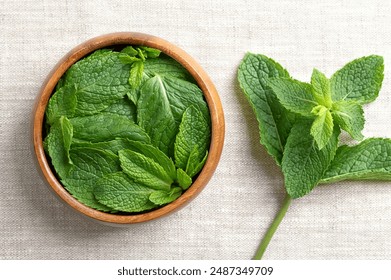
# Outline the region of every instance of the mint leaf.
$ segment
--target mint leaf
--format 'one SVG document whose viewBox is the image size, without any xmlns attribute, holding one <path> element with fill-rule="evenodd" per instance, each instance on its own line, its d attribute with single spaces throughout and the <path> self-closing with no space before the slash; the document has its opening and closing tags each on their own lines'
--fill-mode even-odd
<svg viewBox="0 0 391 280">
<path fill-rule="evenodd" d="M 138 55 L 141 59 L 143 61 L 147 60 L 146 59 L 146 55 L 145 51 L 144 51 L 138 47 L 139 48 L 136 48 Z"/>
<path fill-rule="evenodd" d="M 194 84 L 177 78 L 166 76 L 161 76 L 157 75 L 146 82 L 141 89 L 141 94 L 137 104 L 138 110 L 138 123 L 149 135 L 151 139 L 151 143 L 157 147 L 169 156 L 173 156 L 173 146 L 183 114 L 188 107 L 192 105 L 201 111 L 205 119 L 209 121 L 210 119 L 208 108 L 203 98 L 202 91 Z"/>
<path fill-rule="evenodd" d="M 210 141 L 210 130 L 209 126 L 207 122 L 200 111 L 193 106 L 189 106 L 189 108 L 184 112 L 177 136 L 176 137 L 174 148 L 175 162 L 176 166 L 181 169 L 186 170 L 189 161 L 190 155 L 194 148 L 197 146 L 198 152 L 198 157 L 192 156 L 192 165 L 198 165 L 202 161 L 209 147 Z"/>
<path fill-rule="evenodd" d="M 102 54 L 114 52 L 113 51 L 112 49 L 99 49 L 95 51 L 91 54 L 88 56 L 91 57 L 98 56 Z"/>
<path fill-rule="evenodd" d="M 107 175 L 98 180 L 93 190 L 93 194 L 100 203 L 115 210 L 129 212 L 139 212 L 152 209 L 158 206 L 149 200 L 150 195 L 156 191 L 136 182 L 135 182 L 122 172 L 118 172 Z"/>
<path fill-rule="evenodd" d="M 46 120 L 48 124 L 52 125 L 56 120 L 62 116 L 71 117 L 74 115 L 76 107 L 77 102 L 75 85 L 70 85 L 68 86 L 64 86 L 60 88 L 53 94 L 49 100 L 48 105 L 46 111 Z"/>
<path fill-rule="evenodd" d="M 162 151 L 167 155 L 169 155 L 178 128 L 177 127 L 173 113 L 171 109 L 166 90 L 159 75 L 155 77 L 150 79 L 145 83 L 141 89 L 141 94 L 137 104 L 138 110 L 138 123 L 147 133 L 151 139 L 151 143 Z"/>
<path fill-rule="evenodd" d="M 117 139 L 106 141 L 98 142 L 82 141 L 84 140 L 73 139 L 71 146 L 72 150 L 74 148 L 82 148 L 82 147 L 86 148 L 90 148 L 102 150 L 113 153 L 113 154 L 118 156 L 118 151 L 127 148 L 126 144 L 128 140 L 121 138 L 117 138 Z"/>
<path fill-rule="evenodd" d="M 328 143 L 321 151 L 316 146 L 313 138 L 310 134 L 311 124 L 311 119 L 301 119 L 296 122 L 292 129 L 287 141 L 285 148 L 284 155 L 282 159 L 282 171 L 284 175 L 285 187 L 288 194 L 293 198 L 299 198 L 309 193 L 318 183 L 323 176 L 334 156 L 337 149 L 339 131 L 338 127 L 335 128 L 333 134 Z"/>
<path fill-rule="evenodd" d="M 354 146 L 347 146 L 345 145 L 338 148 L 336 155 L 330 166 L 322 178 L 321 183 L 329 183 L 347 180 L 391 180 L 391 139 L 373 138 L 369 138 Z"/>
<path fill-rule="evenodd" d="M 131 150 L 122 150 L 118 152 L 122 168 L 125 174 L 135 181 L 142 184 L 154 189 L 161 190 L 170 190 L 171 185 L 174 181 L 161 165 L 156 162 L 152 159 L 142 154 L 135 152 Z"/>
<path fill-rule="evenodd" d="M 137 141 L 132 141 L 125 139 L 127 140 L 123 140 L 124 144 L 124 149 L 129 149 L 133 151 L 141 154 L 153 160 L 162 167 L 169 176 L 171 178 L 174 180 L 176 179 L 176 171 L 175 166 L 173 162 L 170 158 L 157 148 L 149 144 L 144 143 Z"/>
<path fill-rule="evenodd" d="M 382 56 L 373 55 L 364 57 L 352 61 L 336 72 L 330 79 L 332 99 L 335 101 L 343 100 L 350 101 L 355 101 L 361 104 L 365 104 L 371 102 L 376 99 L 381 87 L 383 79 L 383 72 L 384 68 Z"/>
<path fill-rule="evenodd" d="M 175 187 L 168 191 L 165 191 L 161 190 L 155 191 L 149 196 L 149 200 L 155 204 L 158 205 L 162 205 L 170 203 L 177 199 L 177 198 L 181 196 L 182 192 L 182 189 L 178 187 Z"/>
<path fill-rule="evenodd" d="M 107 174 L 121 171 L 118 157 L 105 151 L 91 148 L 72 148 L 70 155 L 73 163 L 73 167 L 67 176 L 61 180 L 66 189 L 78 200 L 84 204 L 95 209 L 103 211 L 111 211 L 112 209 L 101 204 L 96 200 L 93 194 L 93 189 L 97 182 L 97 180 Z"/>
<path fill-rule="evenodd" d="M 140 86 L 131 90 L 128 94 L 129 99 L 133 101 L 136 105 L 140 94 L 140 89 L 148 79 L 153 77 L 157 75 L 163 76 L 164 75 L 181 79 L 194 83 L 194 78 L 190 74 L 183 66 L 173 59 L 163 54 L 162 54 L 157 58 L 149 58 L 144 61 L 144 71 L 141 79 Z"/>
<path fill-rule="evenodd" d="M 125 137 L 131 140 L 146 142 L 150 141 L 148 135 L 137 125 L 127 118 L 127 117 L 109 113 L 101 113 L 96 115 L 90 116 L 72 118 L 71 122 L 74 128 L 74 137 L 80 140 L 95 142 L 98 142 L 111 140 L 117 137 Z"/>
<path fill-rule="evenodd" d="M 70 122 L 66 117 L 62 116 L 55 121 L 51 127 L 50 131 L 45 140 L 46 149 L 51 159 L 52 164 L 58 175 L 62 178 L 66 177 L 72 167 L 72 161 L 69 152 L 73 135 L 73 128 Z"/>
<path fill-rule="evenodd" d="M 155 58 L 159 57 L 159 56 L 161 53 L 161 51 L 157 49 L 149 47 L 143 46 L 138 47 L 144 52 L 146 57 L 149 58 Z"/>
<path fill-rule="evenodd" d="M 161 53 L 161 51 L 157 49 L 152 48 L 143 46 L 137 47 L 136 49 L 131 46 L 128 46 L 121 51 L 121 55 L 120 59 L 121 59 L 123 63 L 127 63 L 131 64 L 136 61 L 146 61 L 147 58 L 158 58 Z"/>
<path fill-rule="evenodd" d="M 55 86 L 55 91 L 57 91 L 62 87 L 64 86 L 64 81 L 65 77 L 63 76 L 62 76 L 57 83 L 56 88 Z"/>
<path fill-rule="evenodd" d="M 126 97 L 125 97 L 112 104 L 101 112 L 104 113 L 110 113 L 119 115 L 124 116 L 131 120 L 131 121 L 136 122 L 137 120 L 137 109 L 135 105 Z"/>
<path fill-rule="evenodd" d="M 125 54 L 131 57 L 133 57 L 137 55 L 138 53 L 138 52 L 135 48 L 131 46 L 129 46 L 125 47 L 125 48 L 121 50 L 121 53 Z"/>
<path fill-rule="evenodd" d="M 149 78 L 150 78 L 156 75 L 165 75 L 177 78 L 191 82 L 194 82 L 194 78 L 190 74 L 182 65 L 175 60 L 168 56 L 163 54 L 162 54 L 157 58 L 150 58 L 145 61 L 144 70 L 144 74 Z"/>
<path fill-rule="evenodd" d="M 189 159 L 185 170 L 187 174 L 191 177 L 192 177 L 199 173 L 204 165 L 207 159 L 208 155 L 208 150 L 205 154 L 205 155 L 200 162 L 199 159 L 201 156 L 201 154 L 199 150 L 198 145 L 195 145 L 189 156 Z"/>
<path fill-rule="evenodd" d="M 314 68 L 311 78 L 311 84 L 313 88 L 313 91 L 315 98 L 319 104 L 324 106 L 327 108 L 331 108 L 332 103 L 331 94 L 330 83 L 326 76 L 318 70 Z"/>
<path fill-rule="evenodd" d="M 139 87 L 142 81 L 142 77 L 144 68 L 144 62 L 142 61 L 137 61 L 133 63 L 132 62 L 131 66 L 129 78 L 129 83 L 133 90 L 134 89 L 138 87 Z"/>
<path fill-rule="evenodd" d="M 109 51 L 95 53 L 77 62 L 69 68 L 64 77 L 64 86 L 68 86 L 75 85 L 77 90 L 76 94 L 77 102 L 75 110 L 75 116 L 92 115 L 103 110 L 113 103 L 120 99 L 125 95 L 130 92 L 131 88 L 128 82 L 129 77 L 130 65 L 124 64 L 120 61 L 119 57 L 120 53 Z"/>
<path fill-rule="evenodd" d="M 363 130 L 365 121 L 362 106 L 352 101 L 339 101 L 334 103 L 333 102 L 332 110 L 332 114 L 334 118 L 336 123 L 344 130 L 349 133 L 352 138 L 359 141 L 363 139 L 363 136 L 361 132 Z"/>
<path fill-rule="evenodd" d="M 120 53 L 119 56 L 119 60 L 124 64 L 134 64 L 132 63 L 142 61 L 141 59 L 124 53 Z"/>
<path fill-rule="evenodd" d="M 186 190 L 192 183 L 192 178 L 183 170 L 179 168 L 177 170 L 177 181 L 180 187 L 184 190 Z"/>
<path fill-rule="evenodd" d="M 238 79 L 240 87 L 248 100 L 256 116 L 258 122 L 260 135 L 260 143 L 265 146 L 268 153 L 274 158 L 278 165 L 280 165 L 285 144 L 290 130 L 295 120 L 295 115 L 287 111 L 279 102 L 277 98 L 270 88 L 267 87 L 268 82 L 271 77 L 284 77 L 289 78 L 288 72 L 279 64 L 273 60 L 263 55 L 247 53 L 240 64 L 238 71 Z"/>
<path fill-rule="evenodd" d="M 167 75 L 162 76 L 157 76 L 161 83 L 161 86 L 164 88 L 165 94 L 162 96 L 167 99 L 170 105 L 170 108 L 177 125 L 181 123 L 183 115 L 185 111 L 189 106 L 193 106 L 202 113 L 202 115 L 209 124 L 210 118 L 209 111 L 208 107 L 204 99 L 203 94 L 201 90 L 197 85 L 187 81 L 174 77 Z"/>
<path fill-rule="evenodd" d="M 287 78 L 273 78 L 268 80 L 268 85 L 273 91 L 276 95 L 278 99 L 284 107 L 292 112 L 300 114 L 304 116 L 311 116 L 311 112 L 314 107 L 318 105 L 317 101 L 312 93 L 312 88 L 310 84 L 305 83 L 294 80 Z"/>
<path fill-rule="evenodd" d="M 131 88 L 130 92 L 127 93 L 127 97 L 135 104 L 137 104 L 140 94 L 141 87 L 151 78 L 144 73 L 143 72 L 139 86 L 134 88 Z M 145 61 L 144 63 L 144 69 L 145 67 Z"/>
<path fill-rule="evenodd" d="M 329 141 L 331 136 L 332 136 L 334 125 L 332 116 L 329 110 L 325 107 L 321 105 L 317 105 L 312 111 L 312 113 L 316 115 L 316 117 L 311 127 L 311 128 L 310 132 L 316 142 L 319 149 L 320 150 L 324 148 Z"/>
</svg>

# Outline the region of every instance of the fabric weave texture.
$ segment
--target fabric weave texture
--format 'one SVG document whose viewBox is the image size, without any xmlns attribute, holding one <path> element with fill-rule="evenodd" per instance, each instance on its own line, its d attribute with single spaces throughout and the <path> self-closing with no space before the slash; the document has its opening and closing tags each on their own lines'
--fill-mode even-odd
<svg viewBox="0 0 391 280">
<path fill-rule="evenodd" d="M 260 145 L 257 124 L 250 107 L 237 83 L 237 68 L 246 51 L 265 54 L 282 64 L 298 80 L 309 81 L 314 66 L 329 76 L 346 63 L 356 58 L 371 54 L 383 55 L 385 62 L 385 76 L 379 97 L 375 102 L 364 106 L 366 122 L 363 133 L 365 137 L 391 137 L 391 54 L 391 2 L 378 0 L 368 1 L 268 1 L 249 0 L 241 1 L 197 1 L 185 0 L 163 1 L 87 1 L 12 0 L 0 2 L 0 259 L 250 259 L 283 200 L 284 194 L 282 174 L 272 159 Z M 185 208 L 167 217 L 147 223 L 120 228 L 108 227 L 86 219 L 55 198 L 46 186 L 35 166 L 31 142 L 31 118 L 34 101 L 46 76 L 63 55 L 79 43 L 96 36 L 117 31 L 133 31 L 151 34 L 165 39 L 181 47 L 201 64 L 214 82 L 222 100 L 226 121 L 226 138 L 222 158 L 214 176 L 202 193 Z M 316 188 L 309 196 L 293 201 L 289 211 L 269 246 L 264 259 L 391 259 L 391 182 L 344 182 Z"/>
</svg>

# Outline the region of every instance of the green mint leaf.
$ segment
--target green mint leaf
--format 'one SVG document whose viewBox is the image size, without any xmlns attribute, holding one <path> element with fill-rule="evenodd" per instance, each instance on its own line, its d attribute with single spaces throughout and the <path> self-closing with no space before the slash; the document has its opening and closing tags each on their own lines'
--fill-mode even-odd
<svg viewBox="0 0 391 280">
<path fill-rule="evenodd" d="M 248 100 L 256 116 L 258 122 L 260 135 L 260 143 L 265 146 L 268 153 L 274 158 L 278 165 L 280 165 L 285 144 L 290 130 L 295 120 L 295 115 L 287 111 L 279 102 L 277 98 L 270 88 L 267 87 L 268 82 L 271 77 L 284 77 L 289 78 L 288 72 L 279 64 L 273 60 L 263 55 L 247 53 L 240 64 L 238 71 L 238 79 L 240 87 Z"/>
<path fill-rule="evenodd" d="M 55 86 L 55 91 L 58 91 L 62 86 L 63 88 L 64 84 L 65 76 L 62 76 L 57 83 L 56 88 Z"/>
<path fill-rule="evenodd" d="M 192 161 L 192 165 L 198 165 L 203 159 L 206 153 L 209 148 L 210 140 L 210 128 L 202 113 L 198 109 L 193 106 L 189 106 L 186 110 L 183 115 L 181 125 L 180 123 L 179 131 L 176 137 L 174 148 L 175 163 L 177 167 L 186 170 L 190 158 L 190 154 L 197 145 L 198 153 L 198 157 L 193 156 Z"/>
<path fill-rule="evenodd" d="M 66 177 L 72 167 L 72 161 L 69 153 L 72 139 L 73 135 L 73 128 L 70 122 L 66 117 L 62 116 L 56 120 L 50 128 L 50 131 L 45 140 L 46 149 L 51 159 L 52 164 L 58 175 L 62 178 Z"/>
<path fill-rule="evenodd" d="M 330 79 L 332 99 L 334 101 L 346 100 L 347 101 L 355 101 L 361 104 L 365 104 L 371 102 L 376 99 L 381 87 L 383 79 L 383 69 L 384 71 L 383 59 L 381 56 L 371 55 L 372 56 L 363 57 L 352 61 L 336 72 Z"/>
<path fill-rule="evenodd" d="M 118 152 L 122 168 L 125 174 L 135 181 L 142 184 L 154 189 L 161 190 L 169 190 L 171 186 L 174 181 L 161 165 L 156 162 L 152 159 L 142 154 L 135 152 L 131 150 L 122 150 Z"/>
<path fill-rule="evenodd" d="M 273 78 L 268 80 L 268 85 L 273 91 L 276 95 L 278 99 L 285 108 L 292 112 L 300 114 L 304 116 L 311 116 L 311 112 L 314 107 L 318 105 L 318 103 L 313 94 L 311 85 L 306 83 L 300 82 L 299 81 L 287 78 Z"/>
<path fill-rule="evenodd" d="M 135 182 L 122 172 L 119 172 L 106 175 L 97 181 L 93 189 L 93 193 L 98 202 L 115 210 L 127 212 L 139 212 L 152 209 L 158 207 L 148 199 L 155 190 Z"/>
<path fill-rule="evenodd" d="M 120 53 L 118 57 L 120 61 L 124 64 L 133 64 L 134 62 L 138 62 L 142 61 L 141 59 L 124 53 Z"/>
<path fill-rule="evenodd" d="M 325 75 L 318 70 L 314 68 L 311 78 L 311 84 L 313 88 L 313 92 L 315 98 L 319 104 L 324 106 L 327 108 L 331 108 L 332 102 L 331 95 L 330 82 Z"/>
<path fill-rule="evenodd" d="M 144 66 L 144 62 L 142 61 L 136 61 L 138 62 L 134 62 L 131 66 L 129 78 L 129 83 L 132 88 L 133 89 L 138 88 L 140 85 L 142 81 L 143 72 Z"/>
<path fill-rule="evenodd" d="M 177 181 L 180 187 L 184 190 L 185 190 L 190 187 L 190 186 L 192 183 L 192 178 L 183 170 L 179 168 L 177 170 Z"/>
<path fill-rule="evenodd" d="M 53 94 L 49 100 L 48 105 L 46 111 L 46 120 L 48 124 L 52 125 L 56 120 L 62 116 L 71 117 L 74 115 L 77 102 L 75 85 L 68 86 L 64 86 L 60 88 Z"/>
<path fill-rule="evenodd" d="M 136 56 L 138 53 L 138 51 L 134 48 L 132 46 L 129 46 L 125 47 L 125 48 L 121 50 L 121 53 L 125 54 L 132 57 Z"/>
<path fill-rule="evenodd" d="M 127 138 L 131 140 L 146 142 L 150 142 L 149 136 L 137 125 L 127 118 L 127 117 L 109 113 L 101 113 L 96 115 L 90 116 L 72 118 L 71 122 L 74 128 L 74 138 L 81 140 L 94 142 L 98 142 L 112 140 L 117 137 Z"/>
<path fill-rule="evenodd" d="M 310 134 L 311 124 L 312 126 L 311 120 L 302 118 L 295 123 L 287 140 L 282 161 L 282 169 L 284 176 L 286 192 L 293 198 L 299 198 L 309 193 L 320 181 L 335 155 L 337 148 L 339 132 L 339 128 L 335 127 L 333 134 L 328 143 L 322 150 L 318 149 L 313 138 Z"/>
<path fill-rule="evenodd" d="M 126 144 L 129 140 L 121 138 L 117 138 L 117 139 L 107 141 L 97 142 L 92 142 L 83 140 L 73 139 L 71 146 L 72 150 L 74 148 L 82 148 L 82 147 L 102 150 L 113 153 L 113 154 L 118 156 L 118 150 L 122 150 L 127 148 Z"/>
<path fill-rule="evenodd" d="M 192 106 L 201 112 L 202 115 L 207 122 L 210 123 L 210 116 L 208 107 L 201 90 L 197 85 L 187 81 L 174 77 L 168 75 L 160 77 L 166 92 L 166 97 L 168 100 L 175 120 L 178 126 L 182 120 L 182 116 L 189 106 Z"/>
<path fill-rule="evenodd" d="M 134 88 L 132 87 L 130 91 L 127 93 L 127 97 L 135 104 L 137 104 L 140 94 L 141 87 L 151 78 L 145 74 L 145 71 L 141 77 L 141 80 L 139 86 Z M 145 61 L 144 63 L 144 69 L 145 67 Z"/>
<path fill-rule="evenodd" d="M 95 51 L 91 54 L 90 53 L 90 57 L 97 56 L 102 55 L 100 54 L 110 53 L 114 51 L 111 49 L 99 49 Z"/>
<path fill-rule="evenodd" d="M 332 115 L 328 109 L 322 105 L 317 105 L 312 111 L 312 113 L 316 115 L 316 117 L 311 127 L 311 128 L 310 132 L 316 142 L 320 151 L 322 149 L 326 146 L 330 139 L 333 133 L 333 129 L 334 127 Z"/>
<path fill-rule="evenodd" d="M 175 60 L 168 56 L 163 54 L 162 54 L 157 58 L 150 58 L 145 61 L 144 72 L 148 77 L 152 77 L 156 75 L 165 75 L 177 78 L 194 83 L 194 79 L 186 69 L 179 63 Z"/>
<path fill-rule="evenodd" d="M 159 57 L 159 56 L 161 53 L 161 51 L 157 49 L 149 47 L 144 46 L 140 46 L 139 48 L 144 51 L 146 57 L 149 58 L 155 58 Z"/>
<path fill-rule="evenodd" d="M 146 59 L 145 53 L 146 54 L 144 50 L 143 50 L 138 47 L 139 48 L 136 48 L 138 55 L 141 59 L 143 61 L 147 60 Z"/>
<path fill-rule="evenodd" d="M 99 179 L 107 174 L 117 172 L 121 170 L 118 157 L 105 151 L 91 148 L 86 148 L 72 148 L 70 152 L 71 158 L 73 163 L 73 167 L 66 178 L 63 178 L 62 182 L 66 189 L 78 200 L 84 204 L 95 209 L 103 211 L 111 211 L 112 209 L 101 204 L 96 200 L 93 194 L 93 189 Z"/>
<path fill-rule="evenodd" d="M 125 95 L 130 92 L 131 88 L 128 82 L 129 77 L 130 65 L 124 64 L 120 61 L 118 52 L 106 51 L 91 55 L 77 62 L 69 68 L 64 77 L 64 85 L 68 86 L 75 85 L 77 89 L 76 95 L 77 103 L 75 110 L 75 116 L 92 115 L 103 110 L 113 103 L 120 99 Z"/>
<path fill-rule="evenodd" d="M 137 141 L 131 141 L 127 139 L 125 141 L 124 149 L 129 149 L 133 151 L 141 154 L 153 160 L 158 164 L 163 167 L 163 168 L 170 178 L 174 180 L 176 179 L 176 169 L 174 163 L 170 158 L 157 148 L 152 145 L 144 143 Z"/>
<path fill-rule="evenodd" d="M 201 155 L 197 145 L 196 145 L 190 154 L 187 166 L 186 167 L 186 173 L 191 177 L 192 177 L 199 173 L 204 165 L 207 159 L 208 155 L 208 150 L 205 154 L 202 160 L 200 161 L 198 161 Z"/>
<path fill-rule="evenodd" d="M 131 90 L 128 94 L 129 99 L 130 99 L 136 104 L 138 100 L 140 93 L 140 89 L 148 79 L 154 77 L 156 74 L 161 76 L 165 75 L 185 80 L 190 82 L 194 82 L 194 79 L 184 67 L 176 61 L 170 57 L 166 55 L 162 54 L 157 58 L 149 58 L 144 61 L 144 71 L 142 77 L 141 82 L 139 87 Z"/>
<path fill-rule="evenodd" d="M 207 105 L 203 98 L 202 91 L 194 84 L 174 77 L 157 75 L 146 82 L 141 89 L 141 94 L 137 104 L 138 110 L 138 123 L 149 135 L 153 144 L 165 153 L 171 157 L 173 153 L 173 146 L 183 114 L 188 107 L 192 105 L 202 112 L 203 117 L 210 123 L 210 117 Z"/>
<path fill-rule="evenodd" d="M 92 148 L 104 150 L 113 153 L 114 155 L 118 155 L 118 151 L 126 149 L 130 149 L 134 148 L 132 142 L 142 143 L 143 142 L 136 141 L 132 141 L 125 138 L 116 138 L 112 140 L 99 142 L 92 142 L 83 140 L 79 140 L 74 138 L 72 143 L 71 148 L 82 147 Z"/>
<path fill-rule="evenodd" d="M 147 133 L 151 139 L 151 143 L 162 151 L 167 155 L 169 155 L 178 128 L 177 127 L 173 113 L 171 109 L 166 90 L 160 76 L 149 79 L 142 87 L 140 97 L 137 104 L 138 112 L 137 119 L 138 117 L 138 123 Z"/>
<path fill-rule="evenodd" d="M 391 180 L 391 139 L 375 138 L 369 138 L 354 146 L 343 145 L 338 148 L 336 155 L 330 166 L 322 178 L 321 183 L 329 183 L 347 180 Z"/>
<path fill-rule="evenodd" d="M 355 102 L 351 101 L 339 101 L 334 103 L 333 102 L 332 110 L 332 114 L 335 121 L 342 129 L 349 133 L 352 138 L 356 140 L 360 141 L 364 138 L 361 132 L 363 130 L 365 121 L 362 106 Z"/>
<path fill-rule="evenodd" d="M 110 113 L 115 114 L 126 117 L 132 121 L 135 122 L 137 121 L 137 109 L 133 102 L 132 102 L 126 97 L 125 97 L 112 104 L 101 112 L 104 113 Z"/>
<path fill-rule="evenodd" d="M 149 200 L 155 204 L 158 205 L 162 205 L 170 203 L 177 199 L 177 198 L 181 196 L 182 192 L 182 189 L 178 187 L 175 187 L 168 191 L 165 191 L 161 190 L 155 191 L 149 196 Z"/>
</svg>

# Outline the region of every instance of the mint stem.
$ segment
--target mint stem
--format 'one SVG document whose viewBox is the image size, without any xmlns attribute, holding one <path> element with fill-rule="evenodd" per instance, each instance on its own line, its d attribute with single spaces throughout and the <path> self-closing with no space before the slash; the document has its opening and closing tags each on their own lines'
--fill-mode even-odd
<svg viewBox="0 0 391 280">
<path fill-rule="evenodd" d="M 279 225 L 285 216 L 286 213 L 291 203 L 292 199 L 287 193 L 285 197 L 281 208 L 262 240 L 258 248 L 254 257 L 253 256 L 253 260 L 261 260 L 265 251 L 266 251 L 268 245 Z"/>
</svg>

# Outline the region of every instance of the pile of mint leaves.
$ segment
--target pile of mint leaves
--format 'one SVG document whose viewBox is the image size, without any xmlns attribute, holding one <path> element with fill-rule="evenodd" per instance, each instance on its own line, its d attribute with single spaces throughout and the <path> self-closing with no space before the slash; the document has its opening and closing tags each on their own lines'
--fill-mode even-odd
<svg viewBox="0 0 391 280">
<path fill-rule="evenodd" d="M 260 142 L 282 170 L 286 195 L 281 209 L 266 233 L 253 259 L 261 259 L 273 235 L 288 209 L 292 200 L 308 194 L 316 185 L 347 180 L 391 180 L 391 139 L 379 138 L 364 138 L 362 132 L 365 124 L 363 106 L 377 99 L 382 84 L 384 67 L 382 56 L 372 55 L 356 59 L 347 64 L 328 78 L 320 70 L 314 69 L 309 83 L 301 82 L 290 77 L 289 73 L 278 63 L 269 57 L 259 54 L 247 53 L 240 64 L 238 71 L 239 85 L 253 109 L 259 126 Z M 357 144 L 349 146 L 339 144 L 341 130 L 345 131 Z"/>
<path fill-rule="evenodd" d="M 120 50 L 100 49 L 72 65 L 60 79 L 46 109 L 45 119 L 46 135 L 44 142 L 45 151 L 49 156 L 58 178 L 69 193 L 83 204 L 98 210 L 108 212 L 128 212 L 132 213 L 150 210 L 174 201 L 191 185 L 195 177 L 201 170 L 206 160 L 210 143 L 210 118 L 209 111 L 202 92 L 186 69 L 170 57 L 156 49 L 143 46 L 127 46 Z"/>
</svg>

